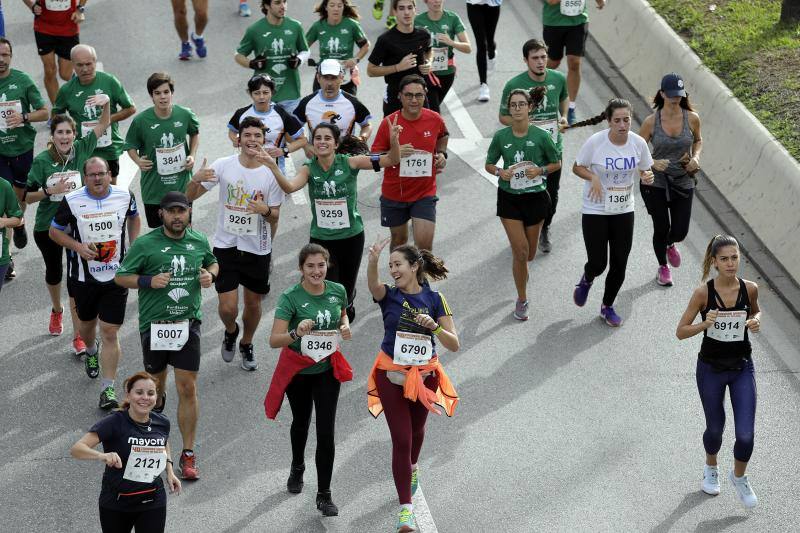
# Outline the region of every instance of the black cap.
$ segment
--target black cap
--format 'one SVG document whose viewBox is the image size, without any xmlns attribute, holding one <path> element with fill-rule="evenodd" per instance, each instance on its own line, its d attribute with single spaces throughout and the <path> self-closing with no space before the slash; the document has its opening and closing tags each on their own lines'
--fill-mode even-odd
<svg viewBox="0 0 800 533">
<path fill-rule="evenodd" d="M 191 204 L 185 194 L 181 192 L 177 191 L 172 191 L 165 194 L 162 199 L 159 207 L 162 209 L 168 209 L 172 207 L 181 206 L 181 207 L 190 208 Z"/>
<path fill-rule="evenodd" d="M 669 73 L 662 78 L 661 85 L 661 90 L 669 97 L 674 97 L 678 96 L 685 97 L 686 93 L 682 77 L 676 73 Z"/>
</svg>

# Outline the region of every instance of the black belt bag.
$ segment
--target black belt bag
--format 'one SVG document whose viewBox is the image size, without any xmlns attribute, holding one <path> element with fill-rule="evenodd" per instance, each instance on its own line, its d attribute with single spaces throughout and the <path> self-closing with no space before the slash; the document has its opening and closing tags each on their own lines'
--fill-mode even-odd
<svg viewBox="0 0 800 533">
<path fill-rule="evenodd" d="M 153 488 L 130 492 L 119 492 L 117 495 L 117 501 L 121 504 L 128 506 L 132 506 L 145 505 L 153 503 L 158 499 L 158 495 L 159 487 L 153 487 Z"/>
</svg>

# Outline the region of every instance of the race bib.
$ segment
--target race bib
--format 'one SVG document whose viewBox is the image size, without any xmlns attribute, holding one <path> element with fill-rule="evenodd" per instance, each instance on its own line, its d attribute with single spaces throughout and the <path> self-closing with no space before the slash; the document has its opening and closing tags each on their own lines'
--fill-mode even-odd
<svg viewBox="0 0 800 533">
<path fill-rule="evenodd" d="M 71 5 L 71 0 L 45 0 L 45 6 L 47 10 L 52 11 L 66 11 L 70 9 Z"/>
<path fill-rule="evenodd" d="M 301 338 L 301 353 L 312 358 L 316 363 L 322 360 L 333 354 L 339 347 L 338 330 L 315 330 Z"/>
<path fill-rule="evenodd" d="M 10 129 L 7 125 L 6 119 L 14 112 L 18 114 L 22 114 L 22 108 L 20 100 L 12 100 L 8 101 L 0 102 L 0 130 L 4 131 Z M 21 127 L 22 124 L 19 125 L 14 127 Z"/>
<path fill-rule="evenodd" d="M 60 202 L 66 194 L 80 187 L 81 183 L 81 177 L 79 171 L 67 171 L 63 172 L 57 172 L 49 176 L 46 182 L 46 188 L 51 188 L 61 182 L 62 178 L 66 178 L 67 188 L 64 193 L 54 194 L 50 196 L 50 202 Z"/>
<path fill-rule="evenodd" d="M 556 119 L 548 119 L 544 120 L 533 120 L 531 123 L 543 129 L 549 133 L 553 142 L 557 142 L 559 129 L 558 128 L 558 123 Z"/>
<path fill-rule="evenodd" d="M 110 146 L 112 144 L 111 135 L 111 127 L 109 126 L 97 140 L 97 148 L 102 148 Z M 82 137 L 86 137 L 94 128 L 99 123 L 96 121 L 90 121 L 86 122 L 82 122 L 81 127 Z"/>
<path fill-rule="evenodd" d="M 189 320 L 185 320 L 174 322 L 165 322 L 159 323 L 155 322 L 151 322 L 150 349 L 156 351 L 180 351 L 184 346 L 188 340 L 189 334 Z"/>
<path fill-rule="evenodd" d="M 120 227 L 117 213 L 113 212 L 109 213 L 94 213 L 81 215 L 82 230 L 81 234 L 83 242 L 92 243 L 97 243 L 117 240 L 120 236 Z"/>
<path fill-rule="evenodd" d="M 156 154 L 157 170 L 159 175 L 166 176 L 177 174 L 183 171 L 186 159 L 184 143 L 181 143 L 176 146 L 169 148 L 156 148 Z"/>
<path fill-rule="evenodd" d="M 432 49 L 431 70 L 434 72 L 446 71 L 448 68 L 448 47 L 436 47 Z"/>
<path fill-rule="evenodd" d="M 400 177 L 431 177 L 433 174 L 433 154 L 422 150 L 415 150 L 412 154 L 406 157 L 402 157 L 400 163 Z"/>
<path fill-rule="evenodd" d="M 562 15 L 567 16 L 577 16 L 582 14 L 585 8 L 586 0 L 560 0 L 560 11 Z"/>
<path fill-rule="evenodd" d="M 258 231 L 258 225 L 257 214 L 253 213 L 247 213 L 245 207 L 232 206 L 226 204 L 224 207 L 224 219 L 223 226 L 226 232 L 241 235 L 256 235 Z"/>
<path fill-rule="evenodd" d="M 423 365 L 429 362 L 433 355 L 433 351 L 431 339 L 429 335 L 397 331 L 395 340 L 393 362 L 398 365 L 407 366 L 416 366 Z"/>
<path fill-rule="evenodd" d="M 715 321 L 714 325 L 706 330 L 707 336 L 718 341 L 727 342 L 735 342 L 744 340 L 744 334 L 746 326 L 747 314 L 746 310 L 738 310 L 734 311 L 719 311 Z"/>
<path fill-rule="evenodd" d="M 538 176 L 533 179 L 526 178 L 526 169 L 533 168 L 536 166 L 531 162 L 527 161 L 523 161 L 509 167 L 509 169 L 513 174 L 510 183 L 511 189 L 516 190 L 528 189 L 542 184 L 542 175 Z"/>
<path fill-rule="evenodd" d="M 132 445 L 123 476 L 123 478 L 128 480 L 145 483 L 152 483 L 161 473 L 166 468 L 167 456 L 164 446 L 140 446 Z"/>
<path fill-rule="evenodd" d="M 335 199 L 331 200 L 315 199 L 315 208 L 317 220 L 317 227 L 327 229 L 345 229 L 350 227 L 349 216 L 346 199 Z"/>
<path fill-rule="evenodd" d="M 633 196 L 632 185 L 626 186 L 613 186 L 605 188 L 605 198 L 604 211 L 607 213 L 623 213 L 628 211 L 632 208 L 633 202 Z"/>
</svg>

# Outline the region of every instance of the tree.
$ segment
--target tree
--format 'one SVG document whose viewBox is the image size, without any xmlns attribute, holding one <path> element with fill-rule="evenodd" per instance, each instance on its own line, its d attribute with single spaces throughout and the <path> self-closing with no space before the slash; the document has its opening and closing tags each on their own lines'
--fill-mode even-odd
<svg viewBox="0 0 800 533">
<path fill-rule="evenodd" d="M 800 0 L 782 0 L 782 5 L 780 21 L 786 24 L 795 24 L 800 22 Z"/>
</svg>

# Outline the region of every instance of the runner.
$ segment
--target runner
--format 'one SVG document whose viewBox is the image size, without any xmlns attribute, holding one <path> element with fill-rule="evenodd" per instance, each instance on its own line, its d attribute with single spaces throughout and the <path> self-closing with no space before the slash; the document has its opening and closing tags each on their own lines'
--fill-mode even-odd
<svg viewBox="0 0 800 533">
<path fill-rule="evenodd" d="M 21 223 L 22 213 L 11 185 L 6 180 L 0 180 L 0 231 L 0 263 L 0 290 L 2 288 L 5 277 L 11 258 L 9 248 L 9 242 L 6 236 L 5 228 L 11 228 Z"/>
<path fill-rule="evenodd" d="M 199 478 L 194 447 L 199 408 L 196 387 L 201 355 L 200 331 L 201 319 L 201 288 L 211 288 L 219 269 L 205 235 L 188 227 L 191 215 L 191 204 L 181 191 L 169 191 L 162 197 L 158 213 L 163 220 L 161 227 L 139 238 L 131 247 L 115 277 L 116 284 L 128 289 L 138 289 L 139 328 L 145 370 L 155 376 L 160 402 L 152 409 L 160 414 L 165 407 L 168 364 L 173 367 L 178 400 L 178 423 L 184 443 L 179 463 L 182 478 L 194 480 Z"/>
<path fill-rule="evenodd" d="M 31 123 L 47 120 L 49 113 L 37 88 L 30 76 L 22 71 L 11 68 L 13 53 L 12 42 L 0 36 L 0 175 L 13 186 L 21 212 L 20 217 L 24 216 L 26 204 L 24 200 L 28 174 L 31 168 L 36 131 Z M 23 224 L 13 228 L 13 240 L 17 249 L 23 249 L 28 241 L 23 219 Z M 13 279 L 15 272 L 10 256 L 3 279 Z M 12 236 L 11 226 L 7 225 L 0 238 L 7 244 Z"/>
<path fill-rule="evenodd" d="M 282 348 L 265 402 L 265 410 L 268 418 L 275 419 L 285 394 L 289 401 L 293 416 L 290 433 L 292 460 L 287 486 L 289 493 L 297 494 L 303 490 L 304 455 L 313 408 L 316 412 L 316 432 L 317 448 L 315 458 L 318 483 L 316 506 L 324 516 L 338 516 L 338 508 L 333 502 L 330 488 L 335 454 L 335 427 L 336 411 L 341 383 L 353 379 L 352 369 L 342 354 L 339 338 L 349 341 L 351 337 L 350 325 L 345 310 L 347 298 L 344 286 L 326 279 L 329 257 L 328 250 L 317 244 L 311 243 L 304 246 L 299 253 L 300 282 L 289 288 L 280 296 L 275 311 L 275 317 L 269 340 L 271 348 Z"/>
<path fill-rule="evenodd" d="M 125 231 L 127 227 L 129 240 L 132 244 L 139 234 L 141 225 L 133 193 L 111 184 L 110 170 L 103 158 L 91 157 L 84 165 L 85 186 L 66 195 L 59 206 L 51 224 L 50 237 L 57 244 L 68 249 L 68 289 L 75 301 L 81 337 L 86 343 L 85 371 L 92 380 L 102 372 L 99 407 L 105 410 L 118 407 L 114 383 L 121 354 L 118 332 L 124 320 L 128 291 L 114 284 L 114 275 L 126 254 Z M 98 320 L 102 346 L 97 336 Z"/>
<path fill-rule="evenodd" d="M 724 401 L 727 387 L 729 391 L 735 426 L 734 467 L 729 473 L 729 478 L 735 490 L 737 499 L 747 508 L 756 507 L 758 500 L 745 473 L 754 445 L 755 410 L 757 398 L 754 367 L 751 355 L 752 350 L 748 332 L 757 333 L 760 329 L 760 308 L 758 304 L 758 287 L 756 283 L 736 277 L 741 257 L 738 243 L 734 237 L 727 235 L 717 235 L 710 242 L 704 256 L 702 281 L 708 279 L 712 265 L 717 271 L 717 276 L 696 288 L 678 325 L 676 335 L 682 340 L 704 333 L 696 368 L 697 385 L 706 420 L 703 442 L 706 453 L 702 489 L 707 494 L 718 495 L 720 491 L 717 455 L 721 447 L 725 420 Z M 699 324 L 692 323 L 699 312 L 702 320 Z"/>
<path fill-rule="evenodd" d="M 251 10 L 247 0 L 239 0 L 239 4 L 238 11 L 240 17 L 251 17 Z"/>
<path fill-rule="evenodd" d="M 480 83 L 478 101 L 485 102 L 490 101 L 490 89 L 488 85 L 487 71 L 495 71 L 497 48 L 494 36 L 499 19 L 502 0 L 466 0 L 467 14 L 476 42 L 476 60 Z"/>
<path fill-rule="evenodd" d="M 467 54 L 471 53 L 471 46 L 462 21 L 458 14 L 452 11 L 444 10 L 444 0 L 424 0 L 428 7 L 427 11 L 416 16 L 414 25 L 428 30 L 432 37 L 431 70 L 429 88 L 430 97 L 432 102 L 439 102 L 437 107 L 430 106 L 435 111 L 440 112 L 440 106 L 453 84 L 456 72 L 454 49 Z"/>
<path fill-rule="evenodd" d="M 360 83 L 359 62 L 368 54 L 370 43 L 358 21 L 360 17 L 357 7 L 349 0 L 322 0 L 314 11 L 319 14 L 320 20 L 314 22 L 306 33 L 306 37 L 309 47 L 319 40 L 320 58 L 320 63 L 328 59 L 333 59 L 342 63 L 344 70 L 348 73 L 349 81 L 342 86 L 343 90 L 355 96 Z M 313 88 L 316 93 L 320 88 L 320 81 L 316 77 Z M 358 47 L 357 53 L 353 56 L 353 48 Z"/>
<path fill-rule="evenodd" d="M 588 33 L 588 14 L 586 6 L 586 0 L 545 0 L 543 4 L 542 20 L 543 24 L 543 38 L 547 46 L 547 69 L 558 69 L 566 49 L 568 71 L 567 76 L 567 83 L 569 98 L 567 118 L 570 126 L 576 122 L 575 104 L 581 81 L 581 66 L 582 58 L 585 53 L 585 44 Z M 606 0 L 596 0 L 597 9 L 601 9 L 605 6 Z"/>
<path fill-rule="evenodd" d="M 99 500 L 100 525 L 104 533 L 128 533 L 135 527 L 137 532 L 159 533 L 164 531 L 166 519 L 166 499 L 161 473 L 165 470 L 170 492 L 178 494 L 181 490 L 181 483 L 173 473 L 169 442 L 170 422 L 165 416 L 153 411 L 157 399 L 155 377 L 145 372 L 138 372 L 125 381 L 126 398 L 121 409 L 95 423 L 70 449 L 71 456 L 77 459 L 101 461 L 106 465 Z M 94 449 L 102 442 L 104 453 Z"/>
<path fill-rule="evenodd" d="M 275 82 L 265 74 L 257 74 L 248 81 L 247 91 L 254 103 L 236 110 L 228 124 L 228 135 L 234 148 L 239 148 L 239 124 L 247 117 L 254 117 L 260 120 L 265 127 L 266 142 L 270 155 L 277 160 L 282 172 L 285 168 L 285 159 L 290 153 L 305 147 L 307 143 L 303 130 L 303 125 L 293 114 L 272 103 L 272 97 L 275 93 Z"/>
<path fill-rule="evenodd" d="M 244 370 L 255 371 L 258 367 L 254 354 L 253 338 L 261 317 L 261 303 L 270 289 L 269 275 L 274 228 L 277 223 L 283 195 L 274 177 L 281 172 L 275 161 L 264 148 L 265 127 L 257 118 L 247 117 L 240 123 L 240 139 L 241 153 L 218 159 L 208 168 L 205 163 L 192 178 L 187 189 L 187 198 L 192 202 L 219 184 L 219 215 L 213 243 L 213 252 L 219 263 L 219 277 L 214 281 L 219 300 L 219 314 L 225 328 L 221 352 L 224 362 L 232 362 L 234 355 L 235 343 L 240 331 L 237 321 L 239 300 L 238 286 L 243 285 L 244 307 L 242 315 L 243 329 L 239 349 L 242 359 L 241 366 Z"/>
<path fill-rule="evenodd" d="M 45 266 L 45 281 L 52 304 L 48 328 L 50 335 L 60 335 L 63 331 L 63 306 L 61 302 L 61 284 L 63 276 L 63 248 L 49 237 L 49 227 L 65 194 L 83 185 L 84 164 L 90 157 L 96 146 L 98 137 L 108 128 L 110 113 L 108 98 L 104 95 L 94 95 L 88 100 L 94 105 L 102 105 L 103 110 L 94 128 L 84 137 L 76 140 L 77 129 L 74 121 L 67 115 L 55 115 L 50 122 L 51 139 L 48 148 L 34 158 L 27 180 L 26 204 L 39 203 L 36 211 L 33 234 L 34 240 L 41 253 Z M 75 309 L 75 300 L 68 283 L 69 305 L 73 327 L 72 345 L 77 358 L 86 353 L 86 346 L 80 334 L 79 321 Z"/>
<path fill-rule="evenodd" d="M 161 200 L 166 193 L 172 191 L 185 191 L 195 162 L 196 154 L 200 144 L 198 119 L 191 109 L 173 104 L 174 81 L 167 73 L 159 72 L 151 75 L 147 81 L 147 88 L 154 105 L 136 116 L 132 121 L 126 136 L 124 147 L 131 158 L 141 171 L 141 191 L 147 223 L 150 228 L 160 227 L 162 223 L 159 213 Z"/>
<path fill-rule="evenodd" d="M 24 4 L 30 9 L 34 17 L 33 29 L 38 53 L 43 64 L 44 76 L 44 86 L 51 104 L 55 103 L 59 88 L 58 75 L 65 82 L 70 80 L 73 75 L 73 67 L 70 53 L 73 47 L 79 44 L 79 26 L 85 19 L 85 5 L 87 0 L 23 0 Z"/>
<path fill-rule="evenodd" d="M 331 253 L 328 268 L 328 279 L 343 284 L 347 294 L 347 315 L 351 323 L 355 318 L 355 287 L 364 247 L 364 225 L 358 210 L 358 191 L 357 178 L 360 170 L 376 170 L 395 165 L 400 161 L 400 150 L 398 137 L 402 128 L 396 125 L 397 115 L 390 127 L 390 153 L 378 156 L 346 154 L 347 147 L 340 144 L 340 130 L 336 125 L 319 123 L 312 131 L 315 155 L 300 168 L 293 180 L 289 181 L 284 176 L 276 174 L 278 185 L 287 193 L 296 192 L 309 183 L 309 197 L 312 204 L 310 242 L 322 245 Z"/>
<path fill-rule="evenodd" d="M 547 92 L 541 104 L 533 108 L 530 113 L 530 119 L 532 123 L 548 131 L 556 145 L 560 158 L 563 154 L 563 138 L 560 130 L 567 125 L 565 114 L 567 107 L 567 94 L 565 77 L 561 72 L 546 68 L 547 54 L 547 46 L 539 39 L 530 39 L 523 46 L 523 56 L 528 70 L 511 79 L 505 84 L 502 95 L 499 119 L 502 124 L 510 125 L 512 121 L 507 104 L 510 93 L 515 89 L 529 90 L 534 87 L 543 86 L 547 88 Z M 561 171 L 560 169 L 547 176 L 547 190 L 551 200 L 549 209 L 540 233 L 539 248 L 544 253 L 549 253 L 552 249 L 549 229 L 558 205 Z"/>
<path fill-rule="evenodd" d="M 272 100 L 289 113 L 293 112 L 300 98 L 300 79 L 298 67 L 306 62 L 310 54 L 300 21 L 286 16 L 288 0 L 261 0 L 261 10 L 265 17 L 252 25 L 247 29 L 238 46 L 235 60 L 242 67 L 253 69 L 254 74 L 268 74 L 275 84 Z M 256 56 L 251 60 L 247 57 L 252 53 Z"/>
<path fill-rule="evenodd" d="M 385 332 L 379 351 L 368 380 L 368 409 L 376 419 L 384 409 L 392 440 L 392 470 L 400 505 L 397 528 L 398 533 L 413 531 L 412 497 L 419 485 L 418 463 L 425 432 L 425 424 L 429 411 L 442 414 L 433 404 L 440 405 L 448 416 L 452 416 L 459 398 L 440 362 L 436 349 L 436 339 L 449 351 L 456 352 L 460 347 L 450 308 L 442 294 L 429 288 L 428 280 L 444 280 L 448 272 L 442 261 L 427 250 L 405 245 L 393 250 L 389 258 L 389 270 L 395 284 L 390 286 L 379 281 L 378 262 L 382 250 L 390 240 L 386 238 L 369 247 L 367 276 L 370 292 L 381 308 Z"/>
<path fill-rule="evenodd" d="M 652 184 L 654 179 L 650 169 L 653 161 L 646 141 L 630 130 L 632 110 L 631 104 L 626 100 L 616 98 L 610 100 L 604 112 L 596 118 L 602 120 L 607 120 L 609 127 L 592 135 L 581 148 L 572 169 L 577 176 L 584 180 L 582 218 L 583 236 L 588 258 L 584 268 L 584 273 L 574 291 L 573 298 L 577 306 L 585 305 L 593 281 L 609 266 L 601 308 L 600 315 L 610 327 L 622 326 L 623 319 L 614 311 L 613 304 L 624 280 L 627 261 L 632 246 L 634 222 L 634 176 L 638 172 L 641 183 Z"/>
<path fill-rule="evenodd" d="M 191 34 L 191 43 L 190 41 L 188 16 L 186 0 L 172 0 L 173 17 L 175 29 L 181 41 L 181 51 L 179 55 L 179 60 L 184 61 L 190 60 L 192 56 L 192 44 L 194 44 L 195 50 L 199 58 L 205 58 L 207 55 L 207 49 L 203 34 L 208 22 L 208 0 L 191 0 L 192 5 L 194 12 L 194 18 L 195 30 Z"/>
<path fill-rule="evenodd" d="M 93 155 L 101 157 L 107 161 L 111 170 L 112 184 L 116 184 L 116 180 L 119 173 L 119 158 L 122 152 L 123 140 L 120 134 L 118 123 L 134 115 L 137 110 L 130 97 L 117 78 L 108 73 L 96 71 L 97 57 L 94 47 L 86 45 L 77 45 L 72 50 L 71 55 L 76 75 L 59 90 L 52 112 L 54 114 L 68 113 L 76 122 L 82 137 L 86 136 L 98 119 L 100 110 L 88 104 L 87 97 L 96 94 L 107 94 L 111 100 L 111 128 L 98 137 L 97 147 Z"/>
<path fill-rule="evenodd" d="M 693 176 L 699 169 L 699 156 L 702 149 L 701 127 L 699 115 L 692 108 L 684 87 L 683 79 L 677 73 L 669 73 L 662 78 L 661 89 L 653 99 L 655 112 L 646 118 L 640 130 L 640 135 L 652 144 L 654 161 L 653 167 L 655 180 L 651 186 L 640 184 L 641 194 L 653 222 L 653 247 L 659 266 L 656 277 L 657 283 L 663 286 L 673 286 L 670 266 L 677 268 L 681 263 L 681 255 L 675 243 L 683 241 L 688 234 L 695 183 Z"/>
<path fill-rule="evenodd" d="M 505 106 L 511 111 L 512 125 L 494 133 L 487 155 L 485 170 L 498 177 L 497 214 L 500 218 L 512 249 L 512 271 L 517 293 L 517 298 L 513 315 L 518 320 L 527 320 L 529 303 L 527 297 L 528 263 L 534 259 L 540 230 L 549 210 L 550 199 L 546 189 L 550 174 L 561 169 L 561 155 L 548 132 L 529 123 L 529 112 L 541 104 L 547 93 L 547 87 L 539 86 L 527 91 L 518 88 L 511 91 Z M 502 156 L 503 169 L 495 165 Z"/>
<path fill-rule="evenodd" d="M 408 242 L 408 221 L 411 220 L 414 242 L 418 248 L 432 250 L 436 218 L 436 174 L 445 168 L 447 157 L 447 146 L 449 134 L 443 119 L 439 114 L 423 107 L 426 91 L 424 80 L 418 75 L 408 75 L 399 83 L 399 95 L 402 99 L 402 109 L 393 113 L 381 123 L 372 146 L 372 153 L 387 152 L 390 147 L 390 125 L 400 124 L 401 161 L 398 166 L 389 167 L 385 170 L 381 190 L 381 225 L 390 228 L 392 249 Z"/>
<path fill-rule="evenodd" d="M 431 72 L 431 36 L 427 29 L 414 27 L 414 18 L 416 14 L 416 0 L 392 0 L 392 10 L 398 17 L 396 26 L 380 35 L 370 55 L 366 73 L 371 77 L 383 77 L 387 85 L 383 100 L 383 113 L 385 117 L 400 109 L 402 105 L 398 95 L 400 81 L 408 75 L 414 74 L 426 76 Z M 432 102 L 424 102 L 432 108 Z"/>
</svg>

